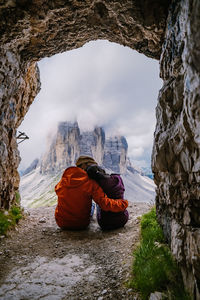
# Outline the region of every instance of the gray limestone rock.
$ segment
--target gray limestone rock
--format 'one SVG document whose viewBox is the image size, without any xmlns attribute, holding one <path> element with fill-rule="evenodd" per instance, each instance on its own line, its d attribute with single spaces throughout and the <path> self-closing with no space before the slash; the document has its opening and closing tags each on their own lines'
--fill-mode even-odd
<svg viewBox="0 0 200 300">
<path fill-rule="evenodd" d="M 100 127 L 97 127 L 92 131 L 83 132 L 81 133 L 77 122 L 73 123 L 69 122 L 59 122 L 57 133 L 49 142 L 49 146 L 45 154 L 41 160 L 40 165 L 40 171 L 42 174 L 53 173 L 57 173 L 61 172 L 68 167 L 75 164 L 77 158 L 81 155 L 87 155 L 91 156 L 96 160 L 98 164 L 106 168 L 118 173 L 124 173 L 126 169 L 126 164 L 128 144 L 124 136 L 120 136 L 106 139 L 104 130 Z"/>
<path fill-rule="evenodd" d="M 167 299 L 166 295 L 160 292 L 156 292 L 158 291 L 155 292 L 150 294 L 149 300 L 166 300 Z"/>
<path fill-rule="evenodd" d="M 31 164 L 30 166 L 23 171 L 21 175 L 25 175 L 29 173 L 33 170 L 37 168 L 39 161 L 39 160 L 37 157 Z"/>
</svg>

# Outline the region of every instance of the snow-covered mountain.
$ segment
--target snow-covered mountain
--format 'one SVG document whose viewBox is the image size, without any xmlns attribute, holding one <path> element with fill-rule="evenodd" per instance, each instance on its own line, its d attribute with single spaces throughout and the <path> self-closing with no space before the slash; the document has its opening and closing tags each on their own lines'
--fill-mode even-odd
<svg viewBox="0 0 200 300">
<path fill-rule="evenodd" d="M 35 159 L 31 165 L 23 172 L 20 185 L 21 203 L 23 207 L 36 207 L 56 204 L 57 198 L 53 188 L 60 179 L 64 170 L 68 167 L 75 164 L 76 159 L 81 155 L 90 155 L 97 161 L 99 165 L 106 169 L 107 173 L 120 173 L 123 179 L 125 187 L 125 198 L 131 201 L 138 202 L 153 202 L 155 195 L 155 186 L 153 181 L 149 178 L 143 175 L 131 165 L 130 161 L 127 156 L 128 146 L 126 139 L 122 136 L 117 136 L 106 138 L 104 130 L 100 127 L 96 127 L 93 131 L 89 131 L 81 133 L 77 122 L 73 123 L 69 122 L 61 122 L 58 126 L 57 132 L 48 142 L 48 149 L 41 159 Z"/>
</svg>

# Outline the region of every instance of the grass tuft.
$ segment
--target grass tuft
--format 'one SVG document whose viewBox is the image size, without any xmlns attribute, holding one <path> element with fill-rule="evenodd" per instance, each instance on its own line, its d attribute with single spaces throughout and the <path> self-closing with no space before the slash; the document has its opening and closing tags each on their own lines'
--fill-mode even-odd
<svg viewBox="0 0 200 300">
<path fill-rule="evenodd" d="M 142 216 L 141 221 L 141 240 L 140 244 L 133 253 L 134 257 L 133 268 L 133 277 L 131 281 L 130 286 L 135 289 L 140 293 L 142 299 L 146 300 L 152 292 L 158 291 L 162 292 L 166 294 L 167 299 L 176 300 L 180 299 L 185 300 L 190 300 L 189 296 L 185 293 L 182 280 L 181 274 L 178 268 L 176 263 L 171 254 L 169 247 L 165 243 L 165 239 L 161 228 L 157 221 L 156 216 L 156 211 L 154 207 L 150 212 Z"/>
<path fill-rule="evenodd" d="M 20 194 L 17 190 L 15 193 L 15 203 L 18 205 L 20 205 L 20 201 L 21 199 Z"/>
<path fill-rule="evenodd" d="M 6 235 L 6 232 L 10 229 L 15 226 L 22 217 L 22 215 L 20 207 L 16 206 L 14 206 L 8 211 L 0 211 L 0 235 Z"/>
</svg>

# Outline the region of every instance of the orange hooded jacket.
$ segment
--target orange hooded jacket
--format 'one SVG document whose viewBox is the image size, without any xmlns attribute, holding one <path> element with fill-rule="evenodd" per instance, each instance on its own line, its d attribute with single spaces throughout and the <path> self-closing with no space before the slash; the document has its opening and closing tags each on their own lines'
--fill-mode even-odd
<svg viewBox="0 0 200 300">
<path fill-rule="evenodd" d="M 90 221 L 90 213 L 91 209 L 92 199 L 105 211 L 119 212 L 125 210 L 128 205 L 128 201 L 120 199 L 116 200 L 108 198 L 99 185 L 93 180 L 89 178 L 86 172 L 82 169 L 78 167 L 70 167 L 65 170 L 61 179 L 55 187 L 55 191 L 58 197 L 58 201 L 57 206 L 55 212 L 55 217 L 57 225 L 62 228 L 74 229 L 78 229 L 85 228 L 89 225 Z"/>
</svg>

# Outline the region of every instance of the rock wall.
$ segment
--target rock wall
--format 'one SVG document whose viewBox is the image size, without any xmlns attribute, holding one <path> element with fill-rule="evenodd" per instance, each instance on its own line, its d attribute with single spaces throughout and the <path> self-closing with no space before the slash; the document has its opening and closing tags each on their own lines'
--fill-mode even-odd
<svg viewBox="0 0 200 300">
<path fill-rule="evenodd" d="M 166 36 L 160 61 L 161 71 L 161 76 L 165 82 L 159 94 L 159 100 L 156 111 L 157 121 L 152 159 L 153 170 L 157 187 L 157 198 L 156 203 L 158 216 L 170 244 L 173 253 L 181 267 L 185 284 L 195 299 L 200 299 L 200 183 L 200 30 L 200 1 L 193 1 L 186 0 L 182 1 L 174 1 L 171 7 L 167 23 Z"/>
<path fill-rule="evenodd" d="M 127 168 L 127 157 L 128 145 L 126 140 L 124 136 L 119 137 L 115 136 L 116 137 L 110 137 L 106 140 L 105 145 L 103 163 L 103 165 L 117 173 L 121 173 L 121 174 L 125 173 L 125 172 Z"/>
<path fill-rule="evenodd" d="M 103 165 L 104 148 L 105 142 L 105 134 L 104 130 L 100 127 L 96 127 L 93 131 L 82 132 L 80 136 L 80 142 L 79 153 L 77 153 L 77 157 L 80 155 L 87 155 L 91 156 L 97 161 L 99 165 Z"/>
<path fill-rule="evenodd" d="M 10 48 L 16 47 L 25 61 L 39 60 L 43 57 L 50 56 L 57 53 L 80 47 L 89 41 L 99 39 L 105 39 L 128 46 L 139 51 L 150 57 L 159 59 L 160 55 L 169 0 L 162 0 L 161 4 L 159 0 L 153 0 L 149 1 L 145 0 L 123 0 L 125 1 L 115 0 L 108 1 L 100 0 L 86 0 L 82 1 L 74 0 L 70 1 L 60 0 L 11 0 L 0 2 L 0 10 L 1 30 L 0 28 L 1 40 Z"/>
<path fill-rule="evenodd" d="M 0 137 L 1 135 L 0 145 L 0 207 L 8 208 L 15 200 L 15 192 L 18 188 L 19 184 L 19 175 L 17 170 L 20 160 L 19 152 L 17 148 L 16 134 L 16 130 L 38 92 L 40 87 L 39 80 L 39 74 L 37 66 L 33 63 L 23 65 L 19 54 L 13 51 L 1 49 L 0 52 L 0 79 L 1 83 L 0 88 Z"/>
<path fill-rule="evenodd" d="M 77 123 L 61 122 L 58 126 L 57 132 L 48 142 L 49 145 L 46 152 L 43 157 L 41 161 L 40 171 L 42 174 L 49 173 L 57 173 L 63 170 L 68 166 L 72 165 L 76 159 L 79 152 L 79 147 L 80 131 Z"/>
</svg>

